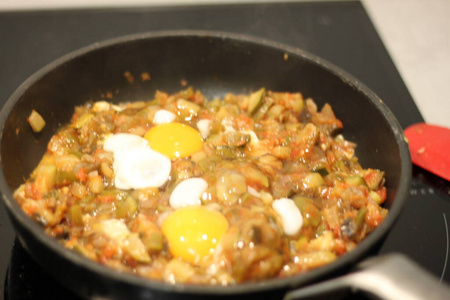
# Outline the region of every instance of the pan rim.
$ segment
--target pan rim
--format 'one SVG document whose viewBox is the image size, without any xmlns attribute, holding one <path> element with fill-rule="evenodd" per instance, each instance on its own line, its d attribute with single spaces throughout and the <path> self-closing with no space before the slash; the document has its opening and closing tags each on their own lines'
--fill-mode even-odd
<svg viewBox="0 0 450 300">
<path fill-rule="evenodd" d="M 9 98 L 0 112 L 0 129 L 2 133 L 6 120 L 23 93 L 33 84 L 49 72 L 58 67 L 85 54 L 112 46 L 139 40 L 163 38 L 191 37 L 219 39 L 255 44 L 279 50 L 286 53 L 299 56 L 314 63 L 327 70 L 366 97 L 381 113 L 393 130 L 402 161 L 399 187 L 393 205 L 387 217 L 379 227 L 367 237 L 352 251 L 332 263 L 305 273 L 283 278 L 278 278 L 229 286 L 172 284 L 159 281 L 151 280 L 120 272 L 91 261 L 65 248 L 54 239 L 49 236 L 28 217 L 23 213 L 18 204 L 14 199 L 7 183 L 3 168 L 0 168 L 0 186 L 4 205 L 7 207 L 8 213 L 24 226 L 38 240 L 52 251 L 58 253 L 64 258 L 87 270 L 108 278 L 135 286 L 139 286 L 164 292 L 209 295 L 239 295 L 276 289 L 290 289 L 307 284 L 318 278 L 322 278 L 327 274 L 331 274 L 360 260 L 380 239 L 386 235 L 397 219 L 406 201 L 408 193 L 412 168 L 409 151 L 400 124 L 384 102 L 370 89 L 354 77 L 335 65 L 319 57 L 304 50 L 266 39 L 242 34 L 216 31 L 192 30 L 166 30 L 126 35 L 91 44 L 62 56 L 43 67 L 23 82 Z M 0 148 L 4 137 L 0 135 Z"/>
</svg>

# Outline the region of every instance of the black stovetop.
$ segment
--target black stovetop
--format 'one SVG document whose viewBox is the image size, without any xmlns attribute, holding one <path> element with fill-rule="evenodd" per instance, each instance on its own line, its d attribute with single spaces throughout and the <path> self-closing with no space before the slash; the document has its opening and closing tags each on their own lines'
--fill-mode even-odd
<svg viewBox="0 0 450 300">
<path fill-rule="evenodd" d="M 403 128 L 423 120 L 416 106 L 361 3 L 357 1 L 332 1 L 328 2 L 303 2 L 219 5 L 150 7 L 106 9 L 11 12 L 0 13 L 0 55 L 2 62 L 0 69 L 0 104 L 3 105 L 16 88 L 29 76 L 44 65 L 64 54 L 95 42 L 127 34 L 159 30 L 178 29 L 192 29 L 215 30 L 242 33 L 265 38 L 301 48 L 317 55 L 339 66 L 359 79 L 380 96 L 398 119 Z M 450 282 L 450 271 L 447 266 L 449 251 L 450 183 L 415 167 L 409 197 L 403 212 L 382 246 L 379 254 L 398 252 L 405 254 L 433 273 L 441 280 Z M 79 299 L 59 285 L 38 266 L 15 239 L 15 234 L 4 209 L 0 205 L 0 299 Z"/>
</svg>

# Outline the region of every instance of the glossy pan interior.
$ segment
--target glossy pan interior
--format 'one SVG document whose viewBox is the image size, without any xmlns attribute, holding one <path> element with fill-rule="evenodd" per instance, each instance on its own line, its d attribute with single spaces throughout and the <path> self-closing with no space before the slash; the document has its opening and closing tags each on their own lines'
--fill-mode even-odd
<svg viewBox="0 0 450 300">
<path fill-rule="evenodd" d="M 176 31 L 148 33 L 124 37 L 95 44 L 67 55 L 40 70 L 23 83 L 9 99 L 0 114 L 1 138 L 1 161 L 0 184 L 3 200 L 21 242 L 30 253 L 45 269 L 66 286 L 83 296 L 122 299 L 190 298 L 209 297 L 215 298 L 243 296 L 249 298 L 279 299 L 285 291 L 344 272 L 362 258 L 382 240 L 397 218 L 406 199 L 411 171 L 410 157 L 401 127 L 384 103 L 364 85 L 338 68 L 309 53 L 265 40 L 225 33 Z M 209 287 L 163 284 L 112 271 L 63 248 L 57 241 L 46 236 L 41 228 L 24 214 L 13 198 L 12 193 L 29 175 L 45 151 L 47 142 L 58 127 L 70 120 L 74 106 L 90 100 L 97 100 L 107 93 L 111 93 L 113 102 L 151 99 L 157 89 L 172 92 L 182 89 L 181 80 L 204 92 L 210 98 L 230 92 L 236 93 L 253 91 L 261 87 L 279 91 L 302 92 L 305 97 L 313 97 L 320 107 L 326 102 L 331 104 L 338 118 L 344 122 L 344 137 L 358 144 L 356 153 L 362 165 L 386 170 L 388 199 L 385 205 L 391 211 L 383 224 L 353 251 L 331 264 L 308 273 L 284 279 L 276 279 L 227 287 Z M 47 122 L 45 129 L 37 134 L 30 130 L 27 119 L 32 109 L 37 110 Z M 139 75 L 148 71 L 151 81 L 142 81 Z M 132 84 L 124 75 L 125 71 L 135 76 Z"/>
</svg>

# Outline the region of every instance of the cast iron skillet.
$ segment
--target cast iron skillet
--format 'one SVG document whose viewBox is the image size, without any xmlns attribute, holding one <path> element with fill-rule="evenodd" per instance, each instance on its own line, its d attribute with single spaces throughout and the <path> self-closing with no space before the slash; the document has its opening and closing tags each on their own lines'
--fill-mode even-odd
<svg viewBox="0 0 450 300">
<path fill-rule="evenodd" d="M 172 31 L 140 34 L 123 37 L 95 44 L 69 54 L 48 65 L 33 75 L 17 89 L 0 113 L 1 143 L 1 161 L 0 186 L 4 202 L 20 241 L 36 261 L 64 285 L 84 297 L 107 299 L 176 299 L 221 298 L 243 296 L 250 298 L 279 299 L 289 290 L 345 273 L 380 243 L 396 220 L 407 197 L 411 168 L 409 153 L 401 128 L 395 118 L 383 102 L 363 84 L 337 67 L 309 53 L 273 42 L 239 35 L 213 32 Z M 390 211 L 385 221 L 353 251 L 331 264 L 304 274 L 284 279 L 276 279 L 227 287 L 202 287 L 177 284 L 172 285 L 151 281 L 110 270 L 63 248 L 56 240 L 49 238 L 39 226 L 24 214 L 11 194 L 29 175 L 45 151 L 47 142 L 59 126 L 69 121 L 75 106 L 110 93 L 114 102 L 151 99 L 157 89 L 172 93 L 183 88 L 180 84 L 182 80 L 205 93 L 207 97 L 222 96 L 228 92 L 239 93 L 253 91 L 262 87 L 277 91 L 302 92 L 305 97 L 313 97 L 320 107 L 326 102 L 331 104 L 337 116 L 344 122 L 344 137 L 358 144 L 356 153 L 362 165 L 385 170 L 388 201 L 384 204 Z M 43 131 L 37 134 L 30 130 L 27 118 L 33 108 L 48 122 Z M 148 71 L 151 81 L 142 81 L 139 75 Z M 123 73 L 128 72 L 135 77 L 132 84 Z"/>
</svg>

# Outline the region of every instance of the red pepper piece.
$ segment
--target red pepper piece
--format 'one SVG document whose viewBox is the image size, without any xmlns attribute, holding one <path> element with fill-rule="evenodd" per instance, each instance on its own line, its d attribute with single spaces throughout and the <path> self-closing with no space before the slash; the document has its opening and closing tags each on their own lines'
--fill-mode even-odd
<svg viewBox="0 0 450 300">
<path fill-rule="evenodd" d="M 423 123 L 417 123 L 405 129 L 404 133 L 408 140 L 411 157 L 413 163 L 449 181 L 450 181 L 450 129 L 434 125 L 430 125 Z"/>
</svg>

